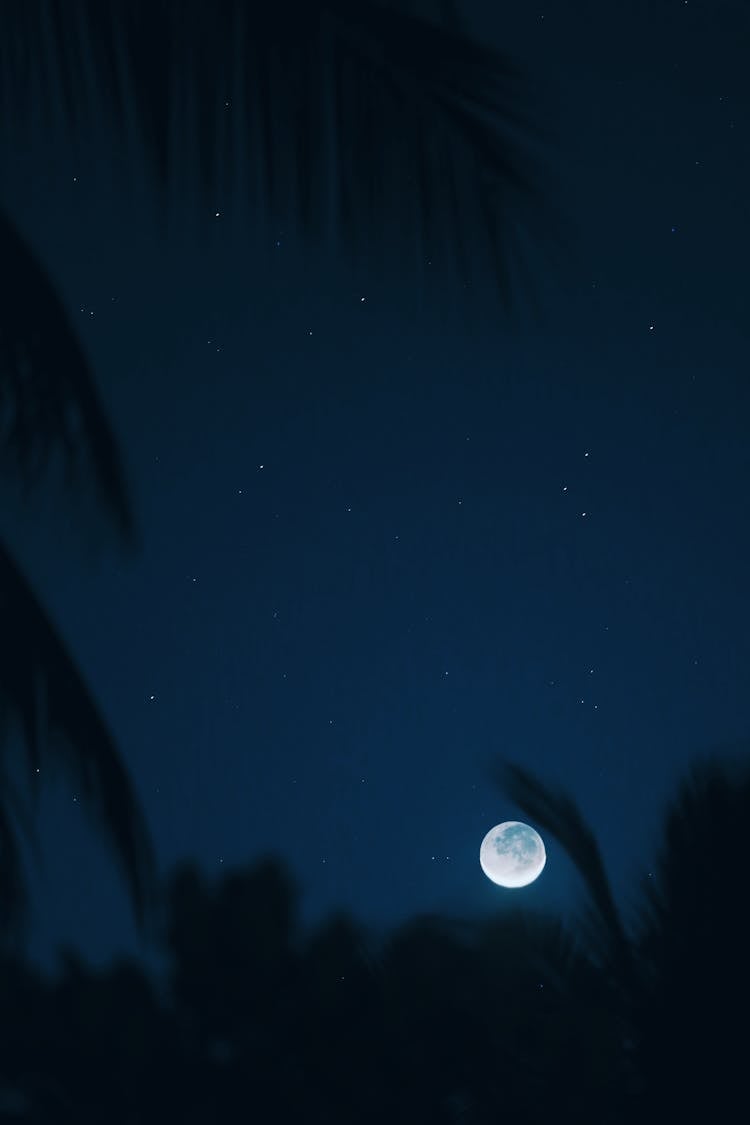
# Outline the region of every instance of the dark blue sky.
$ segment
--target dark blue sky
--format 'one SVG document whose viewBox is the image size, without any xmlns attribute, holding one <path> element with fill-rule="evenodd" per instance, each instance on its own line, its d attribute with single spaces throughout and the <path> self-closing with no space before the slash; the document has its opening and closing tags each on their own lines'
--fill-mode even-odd
<svg viewBox="0 0 750 1125">
<path fill-rule="evenodd" d="M 734 744 L 748 735 L 748 356 L 747 295 L 750 86 L 744 68 L 749 17 L 741 5 L 664 3 L 644 5 L 541 4 L 507 20 L 494 2 L 471 5 L 476 33 L 516 55 L 540 78 L 558 140 L 549 152 L 550 184 L 572 225 L 572 245 L 560 262 L 530 248 L 527 267 L 542 312 L 534 319 L 524 302 L 507 318 L 481 277 L 470 288 L 445 273 L 425 292 L 408 275 L 408 249 L 394 246 L 388 275 L 307 248 L 283 228 L 249 232 L 220 199 L 189 221 L 187 188 L 176 189 L 167 237 L 159 235 L 148 188 L 105 140 L 86 156 L 73 156 L 64 137 L 39 132 L 18 146 L 2 183 L 2 201 L 64 289 L 122 441 L 140 524 L 141 546 L 131 557 L 91 540 L 86 517 L 42 504 L 4 518 L 15 546 L 82 665 L 119 739 L 153 831 L 162 870 L 192 855 L 213 875 L 272 850 L 286 857 L 300 882 L 305 918 L 341 905 L 379 927 L 428 909 L 486 913 L 503 894 L 481 875 L 477 849 L 489 826 L 518 812 L 491 785 L 482 763 L 497 754 L 567 786 L 593 826 L 623 904 L 649 863 L 662 804 L 695 755 Z M 38 921 L 32 949 L 44 958 L 63 939 L 97 960 L 135 945 L 125 894 L 69 786 L 46 793 L 41 808 L 46 878 L 34 877 Z M 554 841 L 548 841 L 548 866 L 527 900 L 565 910 L 579 902 L 579 885 Z"/>
</svg>

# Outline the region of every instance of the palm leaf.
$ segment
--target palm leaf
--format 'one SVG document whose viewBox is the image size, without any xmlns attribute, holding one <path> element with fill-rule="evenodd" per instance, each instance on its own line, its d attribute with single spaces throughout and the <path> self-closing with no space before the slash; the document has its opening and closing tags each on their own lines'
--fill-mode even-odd
<svg viewBox="0 0 750 1125">
<path fill-rule="evenodd" d="M 625 981 L 629 981 L 633 972 L 630 945 L 614 900 L 596 839 L 572 798 L 562 790 L 555 790 L 518 764 L 500 763 L 491 767 L 492 776 L 501 789 L 539 826 L 553 836 L 564 849 L 578 870 L 588 891 L 591 909 L 584 919 L 592 949 L 598 960 L 608 965 Z"/>
<path fill-rule="evenodd" d="M 4 721 L 0 733 L 0 750 L 8 745 L 14 726 L 20 726 L 31 782 L 37 784 L 37 770 L 47 767 L 62 767 L 72 785 L 80 792 L 87 809 L 99 825 L 125 875 L 139 923 L 143 923 L 153 890 L 154 862 L 149 835 L 128 776 L 113 739 L 76 666 L 53 625 L 5 547 L 0 542 L 0 634 L 4 643 L 0 647 L 0 716 Z"/>
<path fill-rule="evenodd" d="M 460 30 L 453 3 L 441 5 L 447 27 L 409 13 L 403 3 L 385 4 L 364 0 L 277 0 L 274 4 L 221 0 L 114 0 L 15 0 L 0 10 L 0 72 L 6 76 L 0 118 L 7 127 L 21 129 L 38 106 L 55 125 L 64 122 L 79 143 L 84 129 L 104 120 L 119 136 L 136 142 L 166 189 L 181 151 L 191 153 L 192 175 L 212 208 L 230 195 L 237 180 L 248 184 L 238 206 L 267 223 L 298 223 L 306 235 L 332 234 L 354 252 L 390 246 L 402 270 L 408 241 L 419 230 L 413 248 L 422 260 L 442 256 L 470 282 L 472 266 L 491 264 L 503 296 L 510 297 L 509 263 L 523 225 L 559 232 L 559 217 L 552 218 L 551 194 L 540 191 L 541 169 L 528 142 L 541 137 L 534 123 L 531 86 L 501 53 L 472 41 Z"/>
<path fill-rule="evenodd" d="M 11 817 L 5 792 L 0 801 L 0 951 L 4 951 L 4 947 L 22 938 L 26 927 L 28 911 L 28 898 L 21 854 L 16 829 Z"/>
<path fill-rule="evenodd" d="M 0 209 L 0 261 L 8 279 L 0 312 L 0 473 L 20 478 L 29 488 L 38 482 L 57 457 L 61 460 L 69 480 L 93 478 L 105 506 L 124 535 L 132 536 L 133 520 L 115 438 L 96 391 L 92 371 L 55 286 L 28 244 Z"/>
<path fill-rule="evenodd" d="M 37 864 L 41 866 L 42 858 L 33 818 L 26 806 L 23 796 L 5 769 L 0 769 L 0 949 L 4 944 L 21 943 L 27 934 L 29 915 L 29 898 L 25 877 L 22 851 L 20 845 L 20 832 L 22 832 Z M 0 745 L 2 744 L 4 723 L 0 721 Z M 0 707 L 0 719 L 4 713 L 4 708 Z"/>
<path fill-rule="evenodd" d="M 33 252 L 6 216 L 0 212 L 0 259 L 13 282 L 5 287 L 5 298 L 0 315 L 0 471 L 20 479 L 28 492 L 53 467 L 63 466 L 69 482 L 93 479 L 101 501 L 124 537 L 132 539 L 134 523 L 114 436 L 98 398 L 90 367 L 54 285 Z M 43 756 L 59 762 L 88 803 L 88 811 L 101 820 L 103 830 L 125 872 L 138 922 L 142 925 L 153 864 L 145 828 L 113 740 L 86 685 L 46 613 L 0 541 L 0 753 L 6 751 L 15 733 L 20 734 L 32 785 L 36 791 Z M 24 926 L 27 902 L 16 829 L 23 811 L 17 798 L 13 799 L 6 778 L 0 798 L 0 881 L 10 929 L 19 935 Z M 35 842 L 27 821 L 25 835 Z"/>
</svg>

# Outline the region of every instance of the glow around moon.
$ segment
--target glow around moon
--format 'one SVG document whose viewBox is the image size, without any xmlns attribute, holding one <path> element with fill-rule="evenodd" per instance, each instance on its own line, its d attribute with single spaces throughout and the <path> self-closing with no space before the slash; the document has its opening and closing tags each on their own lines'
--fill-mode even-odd
<svg viewBox="0 0 750 1125">
<path fill-rule="evenodd" d="M 528 885 L 538 877 L 546 864 L 546 853 L 543 841 L 538 832 L 528 825 L 517 821 L 508 821 L 495 826 L 485 835 L 480 848 L 480 864 L 485 874 L 492 882 L 507 888 L 518 888 Z"/>
</svg>

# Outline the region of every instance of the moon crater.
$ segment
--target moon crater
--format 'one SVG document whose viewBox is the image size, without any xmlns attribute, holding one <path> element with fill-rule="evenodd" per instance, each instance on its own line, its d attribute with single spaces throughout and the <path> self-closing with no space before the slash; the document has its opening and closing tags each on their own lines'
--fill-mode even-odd
<svg viewBox="0 0 750 1125">
<path fill-rule="evenodd" d="M 485 835 L 480 848 L 480 864 L 485 874 L 493 883 L 508 888 L 518 888 L 528 885 L 538 877 L 546 864 L 546 853 L 542 837 L 531 826 L 517 821 L 508 821 L 495 826 Z"/>
</svg>

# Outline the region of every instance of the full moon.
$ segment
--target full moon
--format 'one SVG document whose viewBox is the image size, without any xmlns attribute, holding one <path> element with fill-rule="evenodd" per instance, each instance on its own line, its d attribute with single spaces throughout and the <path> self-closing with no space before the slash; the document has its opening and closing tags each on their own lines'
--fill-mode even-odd
<svg viewBox="0 0 750 1125">
<path fill-rule="evenodd" d="M 542 837 L 529 825 L 516 821 L 508 821 L 495 826 L 485 835 L 480 848 L 480 864 L 485 874 L 492 882 L 507 888 L 518 888 L 528 885 L 538 877 L 546 864 L 546 853 Z"/>
</svg>

